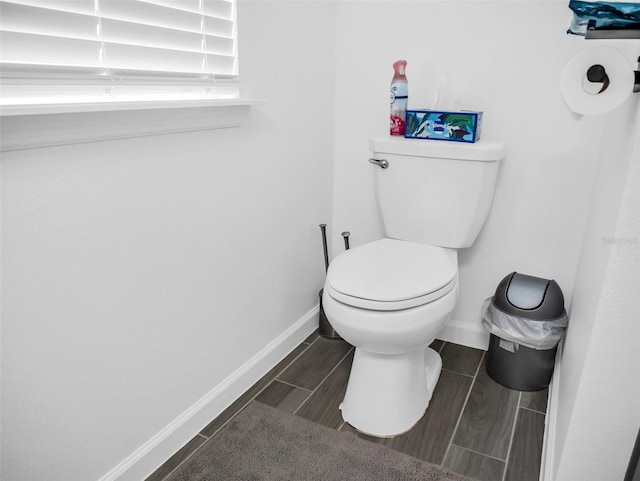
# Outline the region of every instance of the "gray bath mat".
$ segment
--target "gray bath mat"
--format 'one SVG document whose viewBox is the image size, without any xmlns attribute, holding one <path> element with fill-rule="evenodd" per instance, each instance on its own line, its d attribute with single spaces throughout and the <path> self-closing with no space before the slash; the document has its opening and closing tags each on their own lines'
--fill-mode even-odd
<svg viewBox="0 0 640 481">
<path fill-rule="evenodd" d="M 169 481 L 462 481 L 468 478 L 435 465 L 414 458 L 386 447 L 363 440 L 351 433 L 336 431 L 299 417 L 287 414 L 269 406 L 253 401 L 227 425 L 169 477 Z"/>
</svg>

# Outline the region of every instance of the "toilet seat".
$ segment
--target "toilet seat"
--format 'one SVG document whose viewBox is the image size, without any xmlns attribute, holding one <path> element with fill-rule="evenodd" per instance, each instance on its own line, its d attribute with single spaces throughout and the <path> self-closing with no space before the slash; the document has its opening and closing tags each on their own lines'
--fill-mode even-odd
<svg viewBox="0 0 640 481">
<path fill-rule="evenodd" d="M 439 247 L 392 239 L 383 239 L 347 251 L 335 258 L 329 268 L 325 288 L 330 296 L 338 301 L 351 306 L 373 310 L 387 311 L 404 309 L 420 306 L 439 299 L 448 293 L 455 287 L 457 280 L 457 263 L 447 250 Z"/>
</svg>

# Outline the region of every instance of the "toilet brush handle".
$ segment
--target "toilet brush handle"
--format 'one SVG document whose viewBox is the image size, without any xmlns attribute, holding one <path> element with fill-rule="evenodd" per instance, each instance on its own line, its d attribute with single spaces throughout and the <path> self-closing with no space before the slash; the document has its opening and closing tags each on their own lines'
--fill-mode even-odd
<svg viewBox="0 0 640 481">
<path fill-rule="evenodd" d="M 346 250 L 350 250 L 349 241 L 350 232 L 346 231 L 341 233 L 344 239 L 345 249 Z"/>
<path fill-rule="evenodd" d="M 323 247 L 324 255 L 325 267 L 325 271 L 328 271 L 329 262 L 328 251 L 326 233 L 326 224 L 320 224 L 320 230 L 321 228 Z"/>
</svg>

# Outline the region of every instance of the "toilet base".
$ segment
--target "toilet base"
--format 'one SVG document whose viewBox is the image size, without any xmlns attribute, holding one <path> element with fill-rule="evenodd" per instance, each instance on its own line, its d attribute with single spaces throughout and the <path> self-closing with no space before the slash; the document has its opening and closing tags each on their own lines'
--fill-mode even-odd
<svg viewBox="0 0 640 481">
<path fill-rule="evenodd" d="M 409 431 L 423 416 L 428 406 L 442 368 L 442 361 L 440 355 L 432 349 L 427 347 L 400 354 L 386 355 L 369 352 L 356 348 L 345 397 L 340 407 L 343 419 L 357 430 L 365 434 L 378 437 L 393 437 Z"/>
</svg>

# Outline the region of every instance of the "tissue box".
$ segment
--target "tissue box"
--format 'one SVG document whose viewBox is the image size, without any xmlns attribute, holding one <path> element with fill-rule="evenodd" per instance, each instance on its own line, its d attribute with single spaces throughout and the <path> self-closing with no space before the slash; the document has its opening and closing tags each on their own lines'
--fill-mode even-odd
<svg viewBox="0 0 640 481">
<path fill-rule="evenodd" d="M 482 112 L 475 112 L 465 111 L 453 112 L 426 110 L 406 110 L 405 138 L 410 138 L 464 142 L 474 143 L 480 139 L 482 115 Z"/>
</svg>

